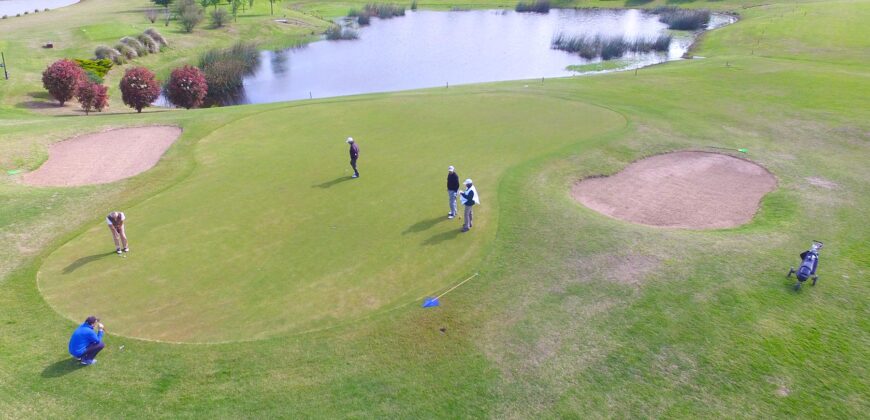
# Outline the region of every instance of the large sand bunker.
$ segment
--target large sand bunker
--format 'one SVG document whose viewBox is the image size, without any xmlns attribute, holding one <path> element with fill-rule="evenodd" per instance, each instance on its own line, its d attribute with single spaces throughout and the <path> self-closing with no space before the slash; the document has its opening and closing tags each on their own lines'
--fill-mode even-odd
<svg viewBox="0 0 870 420">
<path fill-rule="evenodd" d="M 168 148 L 180 135 L 182 131 L 179 127 L 163 126 L 142 127 L 118 129 L 80 136 L 53 144 L 49 148 L 49 158 L 40 168 L 23 176 L 23 182 L 30 185 L 43 186 L 76 186 L 109 183 L 136 175 L 153 167 Z"/>
<path fill-rule="evenodd" d="M 764 168 L 749 161 L 717 153 L 687 151 L 658 155 L 637 161 L 613 176 L 585 179 L 575 184 L 572 191 L 574 198 L 586 206 L 611 217 L 641 224 L 666 227 L 705 229 L 733 227 L 749 222 L 757 210 L 761 198 L 776 187 L 776 178 Z"/>
</svg>

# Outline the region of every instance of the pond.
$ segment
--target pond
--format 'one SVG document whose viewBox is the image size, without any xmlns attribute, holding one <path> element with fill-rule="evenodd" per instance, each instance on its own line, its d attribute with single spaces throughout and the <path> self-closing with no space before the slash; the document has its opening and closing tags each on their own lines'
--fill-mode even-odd
<svg viewBox="0 0 870 420">
<path fill-rule="evenodd" d="M 669 31 L 656 15 L 633 9 L 553 9 L 547 14 L 525 13 L 503 10 L 437 12 L 433 11 L 409 11 L 405 16 L 388 19 L 372 18 L 372 24 L 358 29 L 359 39 L 315 42 L 302 47 L 280 51 L 262 51 L 257 72 L 244 78 L 242 92 L 227 103 L 260 103 L 372 93 L 485 82 L 570 76 L 580 71 L 592 69 L 608 71 L 630 69 L 682 58 L 698 34 L 686 31 Z M 585 59 L 576 54 L 551 48 L 557 34 L 584 37 L 600 37 L 633 41 L 655 39 L 664 35 L 673 35 L 659 52 L 630 52 L 597 68 L 587 64 L 601 62 L 601 58 Z M 707 27 L 712 28 L 731 22 L 732 16 L 714 15 Z"/>
<path fill-rule="evenodd" d="M 43 12 L 46 8 L 50 9 L 54 9 L 70 5 L 78 2 L 81 0 L 0 0 L 0 16 L 6 15 L 11 17 L 20 14 L 24 14 L 25 12 L 32 13 L 36 10 Z"/>
</svg>

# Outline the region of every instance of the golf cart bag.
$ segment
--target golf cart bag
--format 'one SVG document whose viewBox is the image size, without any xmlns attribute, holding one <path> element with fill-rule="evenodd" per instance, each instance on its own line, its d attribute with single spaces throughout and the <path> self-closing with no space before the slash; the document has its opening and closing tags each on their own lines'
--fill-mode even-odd
<svg viewBox="0 0 870 420">
<path fill-rule="evenodd" d="M 800 290 L 802 283 L 812 278 L 812 285 L 815 286 L 818 279 L 816 273 L 819 261 L 819 252 L 823 246 L 822 242 L 814 240 L 810 249 L 800 254 L 800 257 L 802 261 L 800 266 L 796 269 L 792 266 L 787 276 L 790 278 L 792 274 L 795 274 L 798 280 L 794 287 L 795 290 Z"/>
</svg>

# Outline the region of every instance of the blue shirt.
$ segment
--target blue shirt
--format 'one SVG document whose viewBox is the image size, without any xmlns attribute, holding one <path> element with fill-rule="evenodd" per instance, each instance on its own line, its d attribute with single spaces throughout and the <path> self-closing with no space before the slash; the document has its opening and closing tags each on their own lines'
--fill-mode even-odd
<svg viewBox="0 0 870 420">
<path fill-rule="evenodd" d="M 96 333 L 91 325 L 84 323 L 73 332 L 69 342 L 69 353 L 75 357 L 81 357 L 89 345 L 100 342 L 103 336 L 103 331 Z"/>
</svg>

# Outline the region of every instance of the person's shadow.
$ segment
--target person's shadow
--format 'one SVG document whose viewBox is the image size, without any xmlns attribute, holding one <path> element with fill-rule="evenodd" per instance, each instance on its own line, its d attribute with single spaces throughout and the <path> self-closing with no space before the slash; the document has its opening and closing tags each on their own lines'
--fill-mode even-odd
<svg viewBox="0 0 870 420">
<path fill-rule="evenodd" d="M 321 188 L 324 189 L 329 188 L 337 184 L 351 180 L 352 178 L 348 176 L 342 176 L 326 182 L 319 184 L 313 185 L 313 187 Z"/>
<path fill-rule="evenodd" d="M 451 229 L 451 230 L 435 235 L 429 238 L 422 243 L 425 245 L 437 245 L 445 241 L 452 240 L 462 233 L 459 229 Z"/>
<path fill-rule="evenodd" d="M 84 366 L 77 360 L 71 357 L 64 357 L 64 358 L 48 366 L 42 371 L 41 376 L 45 378 L 54 378 L 63 376 L 78 370 Z"/>
<path fill-rule="evenodd" d="M 446 219 L 442 217 L 435 217 L 437 218 L 428 219 L 420 221 L 410 226 L 404 231 L 402 233 L 403 235 L 420 232 L 427 230 Z"/>
<path fill-rule="evenodd" d="M 70 264 L 63 269 L 63 274 L 69 274 L 81 267 L 89 263 L 106 257 L 115 254 L 115 252 L 107 252 L 109 253 L 97 254 L 80 258 Z"/>
</svg>

